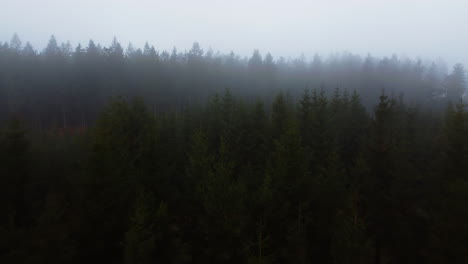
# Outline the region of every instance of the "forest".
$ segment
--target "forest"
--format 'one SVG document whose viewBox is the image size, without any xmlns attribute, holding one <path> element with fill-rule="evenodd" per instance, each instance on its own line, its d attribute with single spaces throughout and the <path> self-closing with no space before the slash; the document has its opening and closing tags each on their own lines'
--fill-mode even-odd
<svg viewBox="0 0 468 264">
<path fill-rule="evenodd" d="M 380 58 L 344 53 L 322 56 L 274 59 L 272 55 L 255 50 L 250 57 L 205 50 L 196 42 L 189 51 L 159 51 L 148 43 L 141 49 L 129 44 L 125 51 L 116 38 L 108 47 L 90 41 L 86 46 L 58 43 L 53 35 L 44 50 L 38 51 L 15 35 L 0 46 L 0 263 L 243 263 L 256 264 L 279 263 L 382 264 L 399 263 L 468 263 L 468 109 L 464 102 L 467 87 L 464 67 L 459 63 L 450 68 L 443 61 L 431 62 L 393 56 Z"/>
</svg>

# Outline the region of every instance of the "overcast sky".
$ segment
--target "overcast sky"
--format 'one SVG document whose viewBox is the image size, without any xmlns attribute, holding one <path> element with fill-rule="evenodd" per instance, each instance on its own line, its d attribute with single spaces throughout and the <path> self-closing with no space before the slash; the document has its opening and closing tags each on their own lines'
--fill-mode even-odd
<svg viewBox="0 0 468 264">
<path fill-rule="evenodd" d="M 259 48 L 263 54 L 270 52 L 275 56 L 295 57 L 303 53 L 310 58 L 314 53 L 325 54 L 344 51 L 381 56 L 396 54 L 415 58 L 436 59 L 442 57 L 449 63 L 462 62 L 468 66 L 468 0 L 246 0 L 98 0 L 0 0 L 0 41 L 9 41 L 16 31 L 23 41 L 29 40 L 36 48 L 43 48 L 53 33 L 59 41 L 71 41 L 74 46 L 78 43 L 86 44 L 90 38 L 107 46 L 115 35 L 125 47 L 130 40 L 134 45 L 140 47 L 147 41 L 155 45 L 159 50 L 170 49 L 175 45 L 180 50 L 188 49 L 194 41 L 198 41 L 206 50 L 209 46 L 222 52 L 233 51 L 242 55 L 250 55 L 255 48 Z"/>
</svg>

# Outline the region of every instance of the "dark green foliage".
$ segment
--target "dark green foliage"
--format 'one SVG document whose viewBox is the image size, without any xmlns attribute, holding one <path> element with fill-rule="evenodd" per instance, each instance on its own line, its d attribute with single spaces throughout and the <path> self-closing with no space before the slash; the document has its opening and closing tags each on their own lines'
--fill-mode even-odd
<svg viewBox="0 0 468 264">
<path fill-rule="evenodd" d="M 158 207 L 154 198 L 151 193 L 141 190 L 137 194 L 133 216 L 132 216 L 129 230 L 125 234 L 125 244 L 124 255 L 125 263 L 154 263 L 156 259 L 156 254 L 157 242 L 163 243 L 161 231 L 167 226 L 167 207 L 162 201 Z"/>
<path fill-rule="evenodd" d="M 85 243 L 95 243 L 94 252 L 90 253 L 99 258 L 119 248 L 123 238 L 121 232 L 126 228 L 136 186 L 140 185 L 155 186 L 160 182 L 161 176 L 157 175 L 156 151 L 155 146 L 157 134 L 154 118 L 147 110 L 142 101 L 136 100 L 131 104 L 118 97 L 104 112 L 96 127 L 91 139 L 88 165 L 81 183 L 85 200 L 83 206 L 84 213 L 89 216 L 85 220 L 94 227 L 89 233 L 83 233 Z M 103 243 L 106 236 L 113 236 L 112 243 Z M 115 259 L 121 257 L 114 254 Z"/>
<path fill-rule="evenodd" d="M 316 263 L 375 263 L 464 262 L 466 227 L 466 155 L 467 115 L 463 104 L 449 107 L 443 122 L 433 115 L 405 105 L 404 101 L 382 94 L 374 112 L 368 115 L 355 91 L 350 97 L 346 90 L 337 89 L 329 99 L 323 90 L 306 91 L 295 107 L 288 96 L 279 93 L 268 111 L 261 100 L 249 104 L 226 91 L 223 96 L 215 95 L 205 108 L 188 108 L 180 112 L 152 114 L 142 100 L 127 101 L 121 97 L 112 100 L 102 114 L 95 127 L 83 136 L 43 135 L 30 136 L 16 119 L 3 130 L 1 145 L 5 186 L 2 192 L 1 256 L 4 261 L 19 259 L 26 263 L 99 263 L 109 261 L 116 263 Z M 47 142 L 54 142 L 60 147 L 52 149 Z M 43 140 L 30 147 L 29 140 Z M 36 168 L 39 174 L 31 177 Z M 53 159 L 47 166 L 46 159 Z"/>
<path fill-rule="evenodd" d="M 27 184 L 29 180 L 30 174 L 29 170 L 30 166 L 29 144 L 25 129 L 18 119 L 12 119 L 8 124 L 1 136 L 0 142 L 2 150 L 1 160 L 2 159 L 1 173 L 2 177 L 1 191 L 2 199 L 1 198 L 2 212 L 1 223 L 14 226 L 23 226 L 28 219 L 25 213 L 27 205 L 25 200 Z"/>
<path fill-rule="evenodd" d="M 279 139 L 288 129 L 292 125 L 291 123 L 292 121 L 290 115 L 290 108 L 289 110 L 285 95 L 281 91 L 276 97 L 272 105 L 272 133 L 273 139 Z"/>
<path fill-rule="evenodd" d="M 468 173 L 466 160 L 468 159 L 468 114 L 466 110 L 466 106 L 460 102 L 456 106 L 450 105 L 446 114 L 446 117 L 442 140 L 443 145 L 442 163 L 444 167 L 441 168 L 440 183 L 438 195 L 439 199 L 435 201 L 435 232 L 432 244 L 436 259 L 434 262 L 448 259 L 453 263 L 462 263 L 466 261 L 466 256 L 463 252 L 468 251 L 468 245 L 465 239 L 468 233 L 468 230 L 463 223 L 467 221 L 468 217 L 468 208 L 466 202 L 468 198 Z M 450 244 L 450 247 L 444 247 L 443 244 Z"/>
</svg>

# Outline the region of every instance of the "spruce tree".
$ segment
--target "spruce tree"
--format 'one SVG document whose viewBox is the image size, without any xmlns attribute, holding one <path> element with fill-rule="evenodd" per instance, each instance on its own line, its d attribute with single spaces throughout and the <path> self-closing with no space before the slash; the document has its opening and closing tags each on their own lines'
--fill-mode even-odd
<svg viewBox="0 0 468 264">
<path fill-rule="evenodd" d="M 456 64 L 453 69 L 453 72 L 447 77 L 446 82 L 446 86 L 447 98 L 453 102 L 453 103 L 457 103 L 463 96 L 466 90 L 466 80 L 464 68 L 462 64 Z"/>
</svg>

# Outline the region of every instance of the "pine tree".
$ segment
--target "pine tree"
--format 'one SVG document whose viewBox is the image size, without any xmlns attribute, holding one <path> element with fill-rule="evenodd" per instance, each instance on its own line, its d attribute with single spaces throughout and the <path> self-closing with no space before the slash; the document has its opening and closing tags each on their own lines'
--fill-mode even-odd
<svg viewBox="0 0 468 264">
<path fill-rule="evenodd" d="M 104 49 L 108 59 L 109 64 L 111 68 L 117 71 L 116 73 L 120 73 L 123 69 L 123 65 L 125 64 L 125 58 L 123 49 L 121 45 L 117 40 L 115 36 L 113 40 L 109 47 Z"/>
<path fill-rule="evenodd" d="M 269 121 L 265 109 L 263 102 L 259 100 L 257 100 L 254 106 L 250 115 L 251 124 L 247 130 L 248 135 L 244 137 L 248 142 L 246 147 L 248 152 L 250 154 L 248 160 L 257 170 L 263 174 L 263 170 L 267 157 L 267 152 L 269 149 Z"/>
<path fill-rule="evenodd" d="M 272 108 L 272 135 L 274 139 L 278 139 L 287 131 L 290 126 L 292 121 L 290 117 L 290 113 L 285 96 L 281 91 L 276 97 L 273 103 Z"/>
<path fill-rule="evenodd" d="M 449 75 L 446 80 L 446 84 L 447 98 L 453 102 L 454 103 L 455 103 L 461 98 L 462 98 L 466 90 L 466 80 L 464 68 L 462 64 L 456 64 L 453 69 L 453 73 Z"/>
<path fill-rule="evenodd" d="M 71 217 L 70 207 L 65 195 L 51 192 L 46 196 L 43 209 L 32 232 L 32 237 L 31 241 L 33 254 L 29 255 L 28 258 L 32 263 L 72 263 L 75 259 L 77 254 L 75 242 L 73 236 L 73 221 Z"/>
<path fill-rule="evenodd" d="M 466 106 L 461 102 L 460 102 L 454 106 L 450 105 L 446 115 L 445 136 L 446 141 L 445 144 L 446 176 L 452 178 L 466 178 L 464 177 L 468 172 L 468 165 L 466 161 L 468 157 L 468 142 L 467 138 L 468 130 L 468 122 L 467 113 L 465 109 Z"/>
<path fill-rule="evenodd" d="M 202 50 L 198 42 L 194 42 L 188 54 L 188 57 L 189 63 L 200 63 L 200 59 L 201 60 L 204 53 L 203 48 Z"/>
<path fill-rule="evenodd" d="M 83 241 L 92 244 L 93 251 L 87 254 L 95 254 L 97 259 L 109 259 L 110 252 L 114 252 L 120 248 L 119 242 L 127 226 L 128 216 L 137 186 L 141 185 L 154 188 L 162 181 L 164 175 L 155 175 L 156 171 L 155 164 L 156 157 L 155 148 L 156 137 L 155 122 L 152 115 L 148 112 L 144 104 L 141 100 L 134 101 L 131 105 L 122 99 L 118 97 L 106 108 L 98 122 L 90 140 L 89 153 L 86 170 L 86 175 L 81 182 L 84 189 L 84 210 L 87 216 L 83 221 L 89 226 L 83 236 Z M 117 260 L 119 255 L 112 255 Z"/>
<path fill-rule="evenodd" d="M 160 204 L 158 209 L 156 209 L 156 202 L 154 196 L 150 192 L 140 189 L 137 193 L 135 204 L 134 212 L 131 220 L 130 227 L 125 236 L 125 244 L 124 255 L 125 263 L 129 264 L 136 263 L 154 263 L 157 257 L 156 255 L 157 241 L 162 242 L 163 235 L 156 229 L 162 229 L 166 225 L 167 217 L 167 207 L 162 201 Z"/>
<path fill-rule="evenodd" d="M 60 51 L 62 55 L 63 53 L 63 56 L 67 57 L 71 57 L 72 55 L 73 49 L 70 42 L 68 40 L 66 43 L 62 43 L 60 46 Z"/>
<path fill-rule="evenodd" d="M 256 70 L 258 71 L 263 63 L 263 60 L 261 55 L 258 49 L 257 49 L 255 50 L 254 51 L 252 57 L 249 59 L 248 64 L 251 69 L 255 71 Z"/>
<path fill-rule="evenodd" d="M 197 249 L 202 258 L 211 260 L 217 262 L 221 261 L 225 262 L 239 260 L 242 256 L 241 237 L 244 221 L 244 184 L 233 174 L 234 162 L 230 159 L 229 150 L 222 140 L 216 158 L 211 160 L 210 155 L 201 156 L 192 154 L 190 160 L 189 172 L 191 177 L 198 176 L 196 180 L 196 191 L 195 196 L 202 210 L 198 215 L 198 224 L 201 231 L 202 240 L 201 245 L 197 245 Z M 193 153 L 207 153 L 206 140 L 202 133 L 195 137 L 195 143 L 192 149 Z"/>
<path fill-rule="evenodd" d="M 56 58 L 60 56 L 61 54 L 60 49 L 58 45 L 57 41 L 54 35 L 52 35 L 43 53 L 49 58 Z"/>
<path fill-rule="evenodd" d="M 3 216 L 0 221 L 3 225 L 24 226 L 27 222 L 27 206 L 25 203 L 25 189 L 29 179 L 29 141 L 20 119 L 13 119 L 9 121 L 6 129 L 3 134 L 1 140 L 3 166 L 1 175 L 2 181 L 2 196 L 1 200 L 2 206 Z"/>
<path fill-rule="evenodd" d="M 27 185 L 30 181 L 30 171 L 31 167 L 30 158 L 30 143 L 22 124 L 18 119 L 13 119 L 8 122 L 6 127 L 0 135 L 0 159 L 2 162 L 0 168 L 0 182 L 0 248 L 2 248 L 0 255 L 0 261 L 8 262 L 23 261 L 27 260 L 28 239 L 32 238 L 24 231 L 30 228 L 32 214 L 30 210 L 31 206 L 27 204 L 26 198 L 29 194 L 26 189 Z"/>
<path fill-rule="evenodd" d="M 451 263 L 463 263 L 467 260 L 464 253 L 468 248 L 465 239 L 468 234 L 468 228 L 464 224 L 468 219 L 468 208 L 465 201 L 468 199 L 468 180 L 467 176 L 468 167 L 466 161 L 468 157 L 468 141 L 466 136 L 468 133 L 468 115 L 464 105 L 461 102 L 454 106 L 450 105 L 446 114 L 443 141 L 443 151 L 442 162 L 443 166 L 440 177 L 441 181 L 437 195 L 434 199 L 436 212 L 433 217 L 434 224 L 433 229 L 432 252 L 431 256 L 435 259 L 434 263 L 438 261 L 450 260 Z"/>
<path fill-rule="evenodd" d="M 95 58 L 99 56 L 99 51 L 96 45 L 93 40 L 90 40 L 88 44 L 88 48 L 87 46 L 86 51 L 87 56 L 91 58 Z"/>
<path fill-rule="evenodd" d="M 14 34 L 10 42 L 10 43 L 9 47 L 15 52 L 19 54 L 22 48 L 22 42 L 19 37 L 17 33 L 14 33 Z"/>
<path fill-rule="evenodd" d="M 356 91 L 354 91 L 349 102 L 347 110 L 344 114 L 342 133 L 342 139 L 339 143 L 341 147 L 341 156 L 347 171 L 349 173 L 351 169 L 355 164 L 356 158 L 364 151 L 365 147 L 366 136 L 368 132 L 369 118 L 366 110 L 362 104 L 359 96 Z"/>
<path fill-rule="evenodd" d="M 151 48 L 147 42 L 146 42 L 144 47 L 143 54 L 143 55 L 149 59 L 154 62 L 159 60 L 159 55 L 157 51 L 155 50 L 154 46 L 151 46 Z"/>
<path fill-rule="evenodd" d="M 22 53 L 24 56 L 33 57 L 33 56 L 37 55 L 36 50 L 34 50 L 34 49 L 30 42 L 27 42 L 24 47 L 22 51 Z"/>
<path fill-rule="evenodd" d="M 310 147 L 311 147 L 312 143 L 312 129 L 313 125 L 312 106 L 312 99 L 310 95 L 310 92 L 308 88 L 306 88 L 303 93 L 302 97 L 299 103 L 299 121 L 301 132 L 302 137 L 304 141 L 305 146 Z"/>
<path fill-rule="evenodd" d="M 325 163 L 325 161 L 329 155 L 335 140 L 331 130 L 329 114 L 329 104 L 328 100 L 325 95 L 325 90 L 324 92 L 323 87 L 318 93 L 315 89 L 312 95 L 312 123 L 311 136 L 312 142 L 311 146 L 312 156 L 310 167 L 313 173 L 317 173 Z"/>
<path fill-rule="evenodd" d="M 367 224 L 360 214 L 359 202 L 359 192 L 354 191 L 349 193 L 346 200 L 346 205 L 343 210 L 339 211 L 333 224 L 333 229 L 331 241 L 331 254 L 333 258 L 333 262 L 339 264 L 357 264 L 372 263 L 372 242 L 367 233 Z"/>
<path fill-rule="evenodd" d="M 396 101 L 383 93 L 380 97 L 380 102 L 375 108 L 371 126 L 369 157 L 370 173 L 366 181 L 363 192 L 365 198 L 364 205 L 367 210 L 366 215 L 369 219 L 369 228 L 374 237 L 375 245 L 375 263 L 381 263 L 383 256 L 383 249 L 389 246 L 392 232 L 391 220 L 394 215 L 394 210 L 391 205 L 397 198 L 393 196 L 392 187 L 395 183 L 396 167 L 396 132 L 395 127 L 396 121 Z"/>
<path fill-rule="evenodd" d="M 271 244 L 271 248 L 284 248 L 284 250 L 277 252 L 267 252 L 270 256 L 286 261 L 298 257 L 302 262 L 306 257 L 306 237 L 302 216 L 306 214 L 305 210 L 309 205 L 310 190 L 312 181 L 308 172 L 307 156 L 304 149 L 301 145 L 301 140 L 298 128 L 293 125 L 286 130 L 275 143 L 275 148 L 270 159 L 270 167 L 267 167 L 264 185 L 264 189 L 271 185 L 271 190 L 265 193 L 265 198 L 272 199 L 263 210 L 267 213 L 262 222 L 269 228 L 264 231 L 276 242 Z M 295 245 L 287 246 L 277 243 L 284 240 L 288 241 Z M 289 232 L 285 232 L 281 231 L 284 226 L 288 226 Z M 299 252 L 295 250 L 299 250 L 302 255 L 297 255 Z"/>
</svg>

